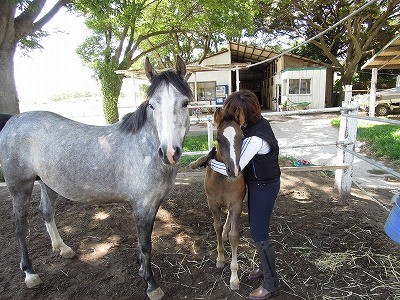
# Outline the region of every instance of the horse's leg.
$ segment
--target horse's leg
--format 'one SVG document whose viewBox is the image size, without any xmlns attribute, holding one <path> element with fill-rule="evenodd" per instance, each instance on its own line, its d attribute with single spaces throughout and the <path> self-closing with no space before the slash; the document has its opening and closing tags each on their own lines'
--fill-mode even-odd
<svg viewBox="0 0 400 300">
<path fill-rule="evenodd" d="M 151 252 L 152 248 L 151 237 L 152 232 L 155 218 L 159 205 L 156 205 L 156 207 L 153 206 L 148 208 L 141 208 L 140 211 L 134 208 L 134 214 L 136 223 L 138 238 L 138 261 L 140 265 L 139 271 L 139 275 L 144 279 L 147 285 L 146 293 L 151 300 L 157 300 L 161 299 L 164 295 L 164 293 L 155 280 L 153 274 L 151 267 Z M 153 201 L 150 198 L 149 202 Z"/>
<path fill-rule="evenodd" d="M 41 199 L 39 208 L 42 212 L 45 222 L 46 229 L 50 236 L 53 251 L 60 251 L 60 255 L 65 258 L 72 258 L 76 253 L 68 246 L 64 242 L 60 236 L 54 219 L 54 203 L 58 196 L 56 192 L 51 189 L 41 181 L 39 181 L 41 186 Z"/>
<path fill-rule="evenodd" d="M 224 242 L 228 241 L 230 229 L 231 229 L 231 215 L 229 209 L 227 212 L 227 215 L 225 223 L 223 227 L 222 238 L 223 242 Z"/>
<path fill-rule="evenodd" d="M 230 286 L 231 290 L 239 290 L 240 282 L 238 276 L 237 250 L 239 243 L 239 221 L 241 212 L 241 208 L 234 207 L 230 213 L 231 217 L 231 229 L 229 233 L 229 241 L 231 246 L 232 256 L 230 267 L 231 269 Z"/>
<path fill-rule="evenodd" d="M 222 214 L 219 207 L 216 206 L 211 204 L 213 202 L 209 199 L 208 203 L 213 216 L 213 224 L 217 239 L 217 256 L 216 267 L 219 268 L 223 268 L 224 266 L 225 260 L 225 256 L 223 242 L 222 235 L 223 227 L 221 217 Z"/>
<path fill-rule="evenodd" d="M 20 267 L 25 273 L 25 282 L 28 288 L 31 288 L 41 284 L 42 282 L 38 274 L 33 270 L 32 264 L 30 260 L 26 243 L 26 238 L 28 234 L 28 221 L 27 221 L 29 209 L 29 205 L 33 187 L 33 181 L 31 182 L 25 182 L 25 184 L 18 184 L 18 186 L 8 186 L 12 197 L 13 210 L 15 226 L 16 235 L 18 240 L 20 251 L 21 259 L 20 263 Z"/>
</svg>

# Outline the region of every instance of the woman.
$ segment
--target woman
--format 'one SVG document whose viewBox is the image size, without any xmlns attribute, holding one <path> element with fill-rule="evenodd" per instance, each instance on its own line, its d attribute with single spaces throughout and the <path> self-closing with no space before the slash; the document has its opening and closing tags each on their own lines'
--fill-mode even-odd
<svg viewBox="0 0 400 300">
<path fill-rule="evenodd" d="M 276 271 L 275 260 L 275 251 L 269 235 L 269 227 L 273 209 L 280 187 L 280 169 L 278 161 L 279 148 L 276 138 L 268 121 L 261 116 L 261 109 L 256 95 L 252 92 L 248 90 L 240 90 L 229 95 L 223 105 L 223 116 L 236 116 L 235 112 L 239 109 L 243 111 L 245 119 L 245 124 L 243 127 L 243 131 L 245 138 L 242 145 L 242 151 L 240 161 L 240 167 L 243 171 L 244 176 L 248 189 L 248 205 L 250 230 L 251 236 L 255 243 L 260 258 L 261 266 L 256 270 L 252 271 L 249 275 L 250 279 L 264 278 L 261 286 L 250 293 L 250 299 L 267 299 L 276 294 L 280 287 Z M 209 163 L 211 168 L 227 176 L 224 164 L 212 158 Z"/>
</svg>

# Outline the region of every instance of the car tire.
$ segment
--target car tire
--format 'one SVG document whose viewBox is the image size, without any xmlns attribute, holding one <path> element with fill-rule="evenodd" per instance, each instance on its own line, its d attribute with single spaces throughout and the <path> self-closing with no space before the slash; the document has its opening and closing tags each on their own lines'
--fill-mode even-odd
<svg viewBox="0 0 400 300">
<path fill-rule="evenodd" d="M 376 107 L 375 112 L 377 116 L 385 116 L 387 115 L 389 110 L 387 106 L 383 105 L 379 105 L 377 106 Z"/>
</svg>

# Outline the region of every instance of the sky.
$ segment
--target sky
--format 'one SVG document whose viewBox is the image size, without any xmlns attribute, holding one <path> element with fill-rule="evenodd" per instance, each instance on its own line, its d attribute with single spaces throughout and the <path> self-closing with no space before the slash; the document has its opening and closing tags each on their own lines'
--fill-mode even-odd
<svg viewBox="0 0 400 300">
<path fill-rule="evenodd" d="M 19 49 L 15 55 L 15 76 L 18 95 L 21 102 L 36 102 L 45 101 L 51 96 L 57 95 L 65 93 L 72 94 L 76 92 L 84 92 L 99 93 L 99 86 L 94 78 L 92 77 L 93 73 L 88 67 L 84 66 L 76 51 L 79 44 L 81 44 L 90 33 L 83 22 L 83 18 L 75 15 L 62 8 L 44 27 L 44 30 L 49 32 L 50 36 L 43 38 L 42 42 L 43 50 L 35 50 L 30 52 L 28 57 L 22 55 Z"/>
</svg>

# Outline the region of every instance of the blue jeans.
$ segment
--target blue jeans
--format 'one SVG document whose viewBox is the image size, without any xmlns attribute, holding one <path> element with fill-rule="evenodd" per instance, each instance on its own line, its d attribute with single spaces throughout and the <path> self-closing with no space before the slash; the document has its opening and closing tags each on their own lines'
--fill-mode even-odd
<svg viewBox="0 0 400 300">
<path fill-rule="evenodd" d="M 275 182 L 267 183 L 248 182 L 248 211 L 250 231 L 251 236 L 254 242 L 266 241 L 270 239 L 269 233 L 269 229 L 272 213 L 280 187 L 280 179 L 278 178 Z"/>
</svg>

